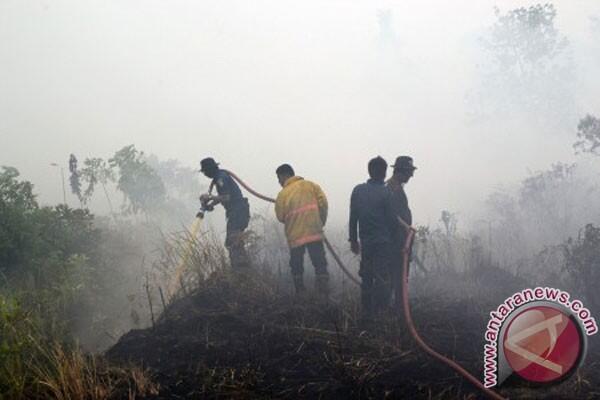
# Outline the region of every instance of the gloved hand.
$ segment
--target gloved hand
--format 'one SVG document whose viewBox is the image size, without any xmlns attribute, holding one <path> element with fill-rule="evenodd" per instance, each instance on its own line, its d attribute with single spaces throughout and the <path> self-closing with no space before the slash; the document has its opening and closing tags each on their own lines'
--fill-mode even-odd
<svg viewBox="0 0 600 400">
<path fill-rule="evenodd" d="M 213 199 L 213 196 L 211 194 L 205 193 L 207 194 L 202 194 L 199 199 L 201 203 L 207 203 L 209 201 Z"/>
</svg>

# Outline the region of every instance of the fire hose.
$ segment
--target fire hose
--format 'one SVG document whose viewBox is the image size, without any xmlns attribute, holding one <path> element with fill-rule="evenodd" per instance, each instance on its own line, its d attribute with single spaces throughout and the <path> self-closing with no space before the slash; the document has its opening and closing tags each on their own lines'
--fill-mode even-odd
<svg viewBox="0 0 600 400">
<path fill-rule="evenodd" d="M 337 263 L 346 276 L 355 284 L 360 286 L 359 280 L 350 273 L 350 272 L 345 266 L 335 251 L 333 247 L 324 234 L 323 236 L 324 242 L 326 246 Z M 256 197 L 263 200 L 271 203 L 275 203 L 275 199 L 268 197 L 257 192 L 250 187 L 242 180 L 236 175 L 230 171 L 226 170 L 224 171 L 234 178 L 239 184 Z"/>
<path fill-rule="evenodd" d="M 432 349 L 420 336 L 413 322 L 410 307 L 408 291 L 408 274 L 409 256 L 415 232 L 415 228 L 407 224 L 405 221 L 398 217 L 398 221 L 408 232 L 402 252 L 403 256 L 402 288 L 403 296 L 403 306 L 404 316 L 410 332 L 417 343 L 426 353 L 455 370 L 491 399 L 500 400 L 506 399 L 492 390 L 486 387 L 475 377 L 456 362 L 446 357 Z M 324 235 L 324 241 L 331 254 L 343 272 L 351 281 L 360 286 L 360 282 L 350 273 L 334 250 L 332 246 Z M 227 173 L 249 192 L 256 197 L 268 202 L 275 203 L 275 199 L 266 196 L 259 193 L 254 190 L 235 174 L 227 170 L 223 170 Z"/>
<path fill-rule="evenodd" d="M 504 400 L 505 398 L 492 390 L 486 387 L 474 376 L 467 371 L 456 362 L 446 357 L 432 349 L 421 337 L 418 332 L 412 319 L 409 300 L 408 289 L 408 272 L 409 256 L 415 232 L 414 227 L 410 226 L 404 221 L 398 217 L 399 222 L 407 229 L 408 233 L 402 253 L 403 257 L 402 287 L 403 297 L 403 305 L 404 315 L 411 334 L 420 347 L 427 353 L 436 359 L 449 366 L 465 378 L 489 397 L 496 400 Z"/>
</svg>

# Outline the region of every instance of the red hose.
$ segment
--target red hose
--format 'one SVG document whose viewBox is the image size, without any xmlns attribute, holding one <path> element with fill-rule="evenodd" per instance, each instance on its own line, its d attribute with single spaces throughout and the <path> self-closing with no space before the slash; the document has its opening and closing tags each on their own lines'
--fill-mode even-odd
<svg viewBox="0 0 600 400">
<path fill-rule="evenodd" d="M 454 361 L 442 355 L 431 348 L 419 335 L 413 322 L 410 307 L 408 291 L 408 271 L 410 248 L 411 250 L 414 235 L 416 231 L 412 226 L 408 225 L 405 221 L 398 217 L 399 222 L 408 232 L 408 234 L 402 251 L 403 255 L 402 291 L 403 297 L 403 306 L 404 316 L 412 336 L 420 347 L 427 353 L 433 357 L 449 366 L 469 381 L 491 399 L 502 400 L 507 399 L 490 389 L 485 387 L 479 380 Z M 255 191 L 251 188 L 235 174 L 227 170 L 223 170 L 230 175 L 243 187 L 249 192 L 255 196 L 268 202 L 274 203 L 275 199 L 263 195 Z M 360 286 L 360 282 L 347 270 L 329 242 L 325 236 L 324 238 L 325 243 L 336 261 L 347 276 L 356 284 Z"/>
<path fill-rule="evenodd" d="M 263 195 L 257 192 L 250 187 L 234 173 L 228 170 L 222 169 L 225 172 L 234 178 L 239 184 L 256 197 L 268 202 L 275 203 L 275 199 Z"/>
<path fill-rule="evenodd" d="M 345 266 L 335 251 L 325 235 L 323 235 L 325 245 L 326 245 L 331 254 L 347 277 L 354 283 L 359 286 L 361 285 L 360 281 L 351 274 Z"/>
<path fill-rule="evenodd" d="M 475 377 L 454 361 L 442 355 L 434 350 L 422 339 L 417 331 L 412 318 L 409 302 L 408 285 L 408 269 L 410 249 L 412 245 L 412 241 L 416 230 L 398 218 L 403 225 L 409 230 L 403 250 L 403 267 L 402 280 L 403 308 L 406 322 L 413 337 L 421 348 L 427 353 L 438 360 L 448 365 L 478 388 L 490 398 L 497 400 L 504 400 L 505 398 L 492 390 L 486 387 Z"/>
<path fill-rule="evenodd" d="M 360 287 L 360 282 L 357 278 L 353 276 L 345 266 L 335 251 L 325 235 L 323 235 L 324 242 L 328 249 L 339 266 L 348 278 L 354 283 Z M 223 170 L 231 176 L 243 187 L 249 192 L 255 196 L 259 198 L 268 202 L 275 203 L 275 199 L 265 196 L 255 191 L 236 175 L 229 170 Z"/>
</svg>

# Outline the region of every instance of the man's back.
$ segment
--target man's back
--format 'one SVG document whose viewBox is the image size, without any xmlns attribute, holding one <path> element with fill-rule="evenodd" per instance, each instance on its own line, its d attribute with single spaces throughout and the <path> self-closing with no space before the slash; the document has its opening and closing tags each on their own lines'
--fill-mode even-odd
<svg viewBox="0 0 600 400">
<path fill-rule="evenodd" d="M 350 241 L 356 241 L 357 224 L 358 226 L 360 240 L 364 246 L 381 243 L 390 243 L 392 240 L 392 234 L 397 230 L 397 222 L 395 222 L 391 202 L 391 194 L 382 181 L 378 181 L 370 179 L 365 183 L 357 185 L 352 192 L 350 210 Z"/>
<path fill-rule="evenodd" d="M 229 174 L 223 170 L 219 170 L 213 180 L 213 183 L 216 187 L 217 191 L 219 195 L 228 195 L 230 200 L 222 203 L 226 210 L 239 204 L 243 198 L 241 190 L 237 184 Z"/>
<path fill-rule="evenodd" d="M 319 206 L 318 201 L 318 193 L 321 189 L 314 183 L 297 176 L 290 178 L 290 180 L 282 190 L 278 196 L 278 199 L 285 210 L 291 211 L 309 205 Z"/>
<path fill-rule="evenodd" d="M 392 195 L 392 201 L 394 213 L 401 218 L 409 225 L 412 225 L 412 215 L 411 211 L 409 207 L 408 201 L 403 185 L 393 178 L 387 182 L 387 186 L 390 190 Z"/>
<path fill-rule="evenodd" d="M 291 247 L 299 246 L 312 241 L 321 240 L 322 236 L 323 228 L 327 215 L 327 200 L 321 188 L 316 184 L 295 175 L 287 180 L 284 187 L 278 195 L 275 204 L 275 209 L 278 220 L 284 223 L 288 240 Z"/>
</svg>

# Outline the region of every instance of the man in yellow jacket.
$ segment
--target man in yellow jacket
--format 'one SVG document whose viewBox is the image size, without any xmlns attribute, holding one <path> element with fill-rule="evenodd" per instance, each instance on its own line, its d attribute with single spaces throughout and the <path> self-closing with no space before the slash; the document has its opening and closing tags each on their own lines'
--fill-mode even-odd
<svg viewBox="0 0 600 400">
<path fill-rule="evenodd" d="M 315 269 L 315 289 L 322 294 L 327 296 L 329 278 L 323 240 L 323 228 L 327 220 L 328 205 L 326 197 L 319 185 L 295 175 L 293 168 L 288 164 L 283 164 L 277 168 L 276 172 L 279 182 L 283 188 L 278 194 L 275 205 L 276 218 L 285 225 L 285 233 L 290 249 L 290 262 L 296 293 L 304 292 L 303 274 L 304 270 L 303 263 L 305 250 L 307 250 Z"/>
</svg>

